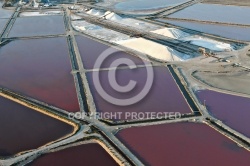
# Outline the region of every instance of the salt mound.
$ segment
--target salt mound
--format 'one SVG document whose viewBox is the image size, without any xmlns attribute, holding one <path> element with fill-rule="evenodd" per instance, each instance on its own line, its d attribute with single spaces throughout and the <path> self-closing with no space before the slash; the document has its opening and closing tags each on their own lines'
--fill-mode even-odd
<svg viewBox="0 0 250 166">
<path fill-rule="evenodd" d="M 81 31 L 93 30 L 97 30 L 101 29 L 101 27 L 92 25 L 88 26 L 81 26 L 75 25 L 74 28 Z"/>
<path fill-rule="evenodd" d="M 110 11 L 107 11 L 103 14 L 106 15 L 113 13 Z"/>
<path fill-rule="evenodd" d="M 132 39 L 116 42 L 119 44 L 132 49 L 146 54 L 153 57 L 153 58 L 165 61 L 182 61 L 182 60 L 190 58 L 190 56 L 183 54 L 177 51 L 165 46 L 148 40 L 141 38 L 134 38 L 136 39 Z"/>
<path fill-rule="evenodd" d="M 93 9 L 90 10 L 85 13 L 92 15 L 98 16 L 102 16 L 104 13 L 104 12 L 99 10 Z"/>
<path fill-rule="evenodd" d="M 177 39 L 183 38 L 191 35 L 189 34 L 184 32 L 178 29 L 174 28 L 162 28 L 164 29 L 159 29 L 151 32 L 158 34 L 172 38 Z"/>
<path fill-rule="evenodd" d="M 77 21 L 73 21 L 72 24 L 72 25 L 76 30 L 83 31 L 93 30 L 97 30 L 101 29 L 101 27 L 96 25 L 87 25 L 82 22 Z"/>
<path fill-rule="evenodd" d="M 114 21 L 121 21 L 122 19 L 123 18 L 113 12 L 108 11 L 104 14 L 106 19 Z"/>
<path fill-rule="evenodd" d="M 200 46 L 206 48 L 216 51 L 233 51 L 233 49 L 231 45 L 226 43 L 220 42 L 210 39 L 203 38 L 199 37 L 189 37 L 182 40 L 187 41 L 188 41 L 192 44 Z"/>
</svg>

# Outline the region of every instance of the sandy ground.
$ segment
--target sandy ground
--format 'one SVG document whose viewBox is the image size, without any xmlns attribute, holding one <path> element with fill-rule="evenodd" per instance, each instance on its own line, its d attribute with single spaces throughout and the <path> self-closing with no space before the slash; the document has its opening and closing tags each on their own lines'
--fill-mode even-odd
<svg viewBox="0 0 250 166">
<path fill-rule="evenodd" d="M 217 87 L 220 89 L 246 94 L 250 95 L 250 88 L 248 88 L 250 84 L 250 73 L 248 72 L 231 73 L 225 74 L 211 73 L 199 72 L 198 72 L 193 75 L 193 76 L 203 82 L 213 87 Z"/>
<path fill-rule="evenodd" d="M 248 6 L 250 5 L 250 1 L 248 0 L 204 0 L 202 3 L 218 4 L 231 5 L 244 6 Z"/>
</svg>

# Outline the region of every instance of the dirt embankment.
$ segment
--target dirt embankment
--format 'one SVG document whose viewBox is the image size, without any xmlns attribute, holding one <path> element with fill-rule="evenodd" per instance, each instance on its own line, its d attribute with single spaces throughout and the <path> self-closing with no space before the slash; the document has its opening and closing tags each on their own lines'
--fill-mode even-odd
<svg viewBox="0 0 250 166">
<path fill-rule="evenodd" d="M 217 4 L 230 5 L 245 6 L 250 6 L 250 1 L 248 0 L 236 0 L 238 1 L 234 0 L 205 0 L 201 3 Z"/>
</svg>

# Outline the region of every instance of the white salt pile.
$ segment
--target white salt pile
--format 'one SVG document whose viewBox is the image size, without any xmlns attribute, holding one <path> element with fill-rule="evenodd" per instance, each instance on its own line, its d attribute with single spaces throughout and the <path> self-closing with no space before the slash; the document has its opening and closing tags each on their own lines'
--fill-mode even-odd
<svg viewBox="0 0 250 166">
<path fill-rule="evenodd" d="M 232 51 L 233 49 L 231 45 L 229 44 L 210 39 L 197 36 L 191 36 L 191 34 L 186 33 L 178 29 L 174 28 L 162 28 L 164 29 L 159 29 L 151 32 L 158 34 L 171 38 L 175 39 L 179 39 L 183 41 L 187 41 L 191 43 L 192 44 L 200 46 L 206 48 L 216 51 Z"/>
<path fill-rule="evenodd" d="M 100 16 L 104 15 L 104 12 L 99 10 L 92 9 L 88 11 L 85 13 L 96 16 Z"/>
<path fill-rule="evenodd" d="M 82 22 L 78 21 L 79 22 L 76 21 L 74 22 L 72 22 L 72 26 L 77 30 L 82 31 L 92 30 L 96 30 L 101 29 L 101 27 L 96 25 L 86 25 Z"/>
<path fill-rule="evenodd" d="M 160 29 L 153 31 L 151 31 L 151 32 L 161 35 L 172 38 L 177 39 L 178 39 L 190 36 L 190 34 L 184 32 L 178 29 L 174 28 L 162 28 L 164 29 Z"/>
<path fill-rule="evenodd" d="M 190 56 L 183 54 L 166 46 L 141 38 L 135 38 L 133 39 L 126 40 L 124 41 L 120 41 L 116 43 L 119 44 L 129 48 L 146 54 L 156 59 L 166 61 L 180 61 L 185 60 L 190 58 Z"/>
<path fill-rule="evenodd" d="M 107 11 L 104 15 L 107 20 L 118 21 L 122 21 L 123 18 L 113 12 Z"/>
<path fill-rule="evenodd" d="M 189 41 L 192 44 L 200 46 L 206 48 L 216 51 L 233 51 L 233 49 L 231 45 L 227 43 L 219 42 L 215 40 L 199 37 L 188 37 L 181 40 L 185 41 Z"/>
<path fill-rule="evenodd" d="M 83 18 L 82 17 L 72 14 L 71 15 L 71 19 L 75 20 L 79 19 Z"/>
</svg>

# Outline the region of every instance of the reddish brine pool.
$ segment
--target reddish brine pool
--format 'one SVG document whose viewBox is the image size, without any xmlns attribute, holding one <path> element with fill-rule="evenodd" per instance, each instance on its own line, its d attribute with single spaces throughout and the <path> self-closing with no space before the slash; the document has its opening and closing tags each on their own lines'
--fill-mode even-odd
<svg viewBox="0 0 250 166">
<path fill-rule="evenodd" d="M 87 77 L 89 82 L 91 91 L 97 108 L 97 111 L 100 112 L 109 114 L 113 113 L 122 112 L 121 119 L 118 114 L 110 119 L 117 120 L 125 120 L 138 119 L 141 117 L 147 119 L 146 114 L 139 116 L 139 113 L 154 112 L 159 112 L 163 113 L 165 112 L 169 112 L 192 113 L 187 103 L 170 73 L 168 69 L 164 67 L 153 67 L 154 75 L 152 87 L 149 89 L 149 93 L 143 98 L 139 102 L 132 105 L 124 106 L 118 106 L 110 103 L 102 98 L 98 92 L 94 84 L 93 75 L 95 73 L 91 72 L 87 73 Z M 128 99 L 133 97 L 139 94 L 143 89 L 146 83 L 147 77 L 147 72 L 146 68 L 138 68 L 134 69 L 116 70 L 116 79 L 117 83 L 121 86 L 126 86 L 130 80 L 135 80 L 136 84 L 135 88 L 129 92 L 125 93 L 120 93 L 114 90 L 110 84 L 108 76 L 109 71 L 101 71 L 99 74 L 101 85 L 105 92 L 111 96 L 118 99 Z M 138 114 L 137 118 L 133 118 L 131 114 L 134 112 Z"/>
<path fill-rule="evenodd" d="M 100 145 L 95 143 L 90 143 L 92 144 L 87 144 L 74 147 L 73 147 L 52 153 L 46 154 L 42 156 L 28 165 L 33 166 L 43 166 L 47 165 L 60 166 L 71 166 L 69 165 L 76 166 L 84 166 L 82 165 L 91 166 L 118 166 L 118 165 L 111 157 Z"/>
<path fill-rule="evenodd" d="M 67 42 L 65 38 L 51 38 L 49 39 L 18 40 L 11 42 L 0 48 L 0 87 L 8 88 L 13 91 L 36 99 L 62 109 L 73 112 L 79 111 L 79 106 L 75 86 L 73 77 L 71 73 L 71 67 L 68 52 Z"/>
<path fill-rule="evenodd" d="M 200 91 L 196 92 L 197 97 L 199 98 L 200 102 L 204 104 L 204 100 L 205 100 L 206 106 L 209 112 L 214 116 L 223 122 L 230 127 L 245 135 L 250 138 L 250 128 L 247 126 L 250 126 L 250 98 L 248 98 L 237 96 L 226 94 L 208 90 L 202 90 L 204 91 Z"/>
<path fill-rule="evenodd" d="M 104 55 L 102 56 L 108 55 L 108 57 L 104 59 L 104 60 L 101 64 L 101 68 L 107 68 L 111 67 L 111 63 L 120 58 L 125 58 L 131 60 L 136 64 L 143 64 L 142 60 L 134 56 L 127 53 L 123 52 L 104 44 L 94 40 L 87 37 L 81 36 L 76 36 L 76 39 L 81 56 L 83 63 L 84 67 L 87 69 L 93 69 L 96 62 L 99 56 Z M 106 49 L 110 49 L 106 54 L 102 54 Z M 119 51 L 115 53 L 109 53 L 113 51 Z"/>
<path fill-rule="evenodd" d="M 37 16 L 32 17 L 18 17 L 15 22 L 8 36 L 9 37 L 25 37 L 34 36 L 53 35 L 64 34 L 65 32 L 65 28 L 63 16 Z"/>
<path fill-rule="evenodd" d="M 121 131 L 116 136 L 146 165 L 161 166 L 165 165 L 178 166 L 184 165 L 203 166 L 219 165 L 236 166 L 234 165 L 248 166 L 250 162 L 250 152 L 240 147 L 235 143 L 218 132 L 205 124 L 185 123 L 176 123 L 172 124 L 166 124 L 153 126 L 129 128 Z"/>
<path fill-rule="evenodd" d="M 0 97 L 0 153 L 0 157 L 5 157 L 13 155 L 23 151 L 35 149 L 52 141 L 54 141 L 73 132 L 73 127 L 65 123 L 48 116 L 26 107 L 12 101 L 6 98 Z"/>
</svg>

